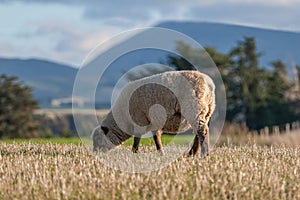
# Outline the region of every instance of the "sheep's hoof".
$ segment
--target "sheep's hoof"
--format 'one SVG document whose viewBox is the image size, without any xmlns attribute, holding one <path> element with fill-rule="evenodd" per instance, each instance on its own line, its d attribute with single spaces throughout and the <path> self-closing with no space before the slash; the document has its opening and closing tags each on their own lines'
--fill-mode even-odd
<svg viewBox="0 0 300 200">
<path fill-rule="evenodd" d="M 192 152 L 189 152 L 188 155 L 188 157 L 194 157 L 196 155 Z"/>
<path fill-rule="evenodd" d="M 188 157 L 194 157 L 199 156 L 200 152 L 199 154 L 199 151 L 196 151 L 196 152 L 192 149 L 191 149 L 188 154 Z"/>
<path fill-rule="evenodd" d="M 194 149 L 191 149 L 188 154 L 189 157 L 191 157 L 195 155 L 194 151 L 192 150 Z"/>
<path fill-rule="evenodd" d="M 132 148 L 132 152 L 134 153 L 138 153 L 138 149 L 136 148 Z"/>
<path fill-rule="evenodd" d="M 209 155 L 209 153 L 205 153 L 201 154 L 201 157 L 208 157 Z"/>
</svg>

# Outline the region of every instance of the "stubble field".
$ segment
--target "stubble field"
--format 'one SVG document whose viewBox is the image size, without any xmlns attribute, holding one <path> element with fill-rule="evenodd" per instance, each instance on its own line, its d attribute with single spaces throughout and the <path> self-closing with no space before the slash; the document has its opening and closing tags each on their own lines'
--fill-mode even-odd
<svg viewBox="0 0 300 200">
<path fill-rule="evenodd" d="M 194 158 L 183 155 L 163 169 L 146 173 L 127 173 L 107 167 L 100 162 L 81 145 L 63 144 L 32 144 L 28 143 L 14 144 L 0 143 L 0 199 L 300 199 L 300 148 L 279 146 L 263 147 L 252 145 L 241 147 L 218 147 L 212 151 L 209 157 L 199 158 Z M 145 151 L 154 149 L 152 147 L 144 147 Z M 131 147 L 121 147 L 129 150 Z"/>
</svg>

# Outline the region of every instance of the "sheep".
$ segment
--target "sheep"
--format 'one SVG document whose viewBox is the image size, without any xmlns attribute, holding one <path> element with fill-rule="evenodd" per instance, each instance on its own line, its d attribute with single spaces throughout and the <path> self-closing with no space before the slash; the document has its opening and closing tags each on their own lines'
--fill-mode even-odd
<svg viewBox="0 0 300 200">
<path fill-rule="evenodd" d="M 111 110 L 103 120 L 99 126 L 92 131 L 93 147 L 95 151 L 99 150 L 105 152 L 121 144 L 133 135 L 134 137 L 133 152 L 136 152 L 138 148 L 140 137 L 147 132 L 152 131 L 157 150 L 162 151 L 161 136 L 162 132 L 173 133 L 180 133 L 192 128 L 195 135 L 192 147 L 189 152 L 189 155 L 198 155 L 202 144 L 201 155 L 209 155 L 209 131 L 208 124 L 215 108 L 215 85 L 210 77 L 198 71 L 169 71 L 134 81 L 127 84 L 121 92 Z"/>
</svg>

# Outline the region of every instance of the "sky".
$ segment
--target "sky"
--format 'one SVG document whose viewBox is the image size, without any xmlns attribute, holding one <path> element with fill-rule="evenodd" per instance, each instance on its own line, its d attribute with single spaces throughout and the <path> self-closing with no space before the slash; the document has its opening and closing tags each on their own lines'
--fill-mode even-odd
<svg viewBox="0 0 300 200">
<path fill-rule="evenodd" d="M 254 0 L 169 0 L 154 0 L 148 1 L 144 0 L 116 0 L 112 1 L 90 0 L 0 0 L 0 57 L 19 58 L 37 58 L 49 60 L 70 65 L 74 67 L 78 67 L 91 50 L 101 43 L 108 40 L 113 36 L 127 30 L 153 26 L 158 23 L 169 20 L 186 21 L 213 22 L 243 25 L 264 28 L 300 32 L 300 0 L 274 0 L 270 1 Z"/>
</svg>

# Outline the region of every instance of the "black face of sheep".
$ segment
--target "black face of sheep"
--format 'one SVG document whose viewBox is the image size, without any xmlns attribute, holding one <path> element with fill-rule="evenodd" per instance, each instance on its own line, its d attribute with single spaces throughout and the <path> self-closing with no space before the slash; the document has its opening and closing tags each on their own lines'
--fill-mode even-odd
<svg viewBox="0 0 300 200">
<path fill-rule="evenodd" d="M 111 149 L 115 147 L 115 146 L 108 138 L 109 130 L 108 128 L 103 126 L 98 126 L 100 127 L 95 128 L 92 134 L 93 144 L 93 150 L 95 151 L 99 151 L 106 152 Z"/>
</svg>

